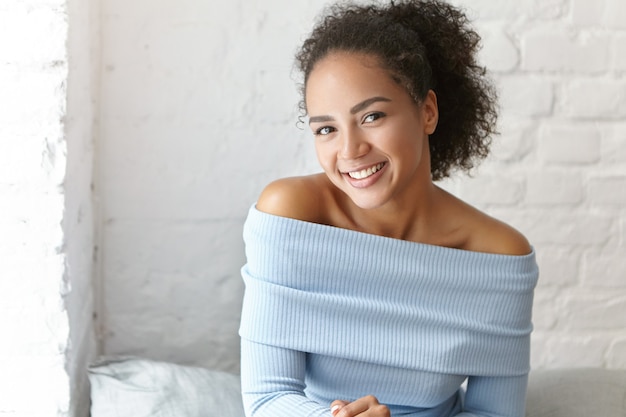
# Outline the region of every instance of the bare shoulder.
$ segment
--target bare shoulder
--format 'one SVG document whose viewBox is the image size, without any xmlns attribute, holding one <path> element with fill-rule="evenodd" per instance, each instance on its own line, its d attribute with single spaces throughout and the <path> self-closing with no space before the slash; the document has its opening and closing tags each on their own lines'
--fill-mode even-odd
<svg viewBox="0 0 626 417">
<path fill-rule="evenodd" d="M 474 243 L 480 251 L 485 252 L 499 254 L 520 256 L 529 254 L 532 249 L 526 237 L 520 232 L 511 226 L 501 221 L 482 213 L 483 219 L 479 222 L 482 233 L 477 233 L 474 239 Z"/>
<path fill-rule="evenodd" d="M 487 214 L 449 194 L 445 194 L 450 211 L 446 210 L 447 218 L 455 219 L 454 223 L 457 230 L 461 248 L 472 251 L 497 254 L 520 256 L 528 254 L 533 250 L 525 236 L 513 227 Z"/>
<path fill-rule="evenodd" d="M 259 210 L 269 214 L 301 220 L 315 222 L 319 216 L 320 210 L 320 192 L 319 182 L 316 175 L 310 176 L 306 176 L 283 178 L 272 182 L 266 186 L 257 200 L 256 207 Z"/>
<path fill-rule="evenodd" d="M 477 242 L 484 247 L 485 252 L 495 253 L 505 255 L 516 255 L 520 256 L 529 254 L 532 250 L 528 241 L 525 236 L 516 229 L 509 225 L 501 221 L 485 215 L 485 232 Z"/>
</svg>

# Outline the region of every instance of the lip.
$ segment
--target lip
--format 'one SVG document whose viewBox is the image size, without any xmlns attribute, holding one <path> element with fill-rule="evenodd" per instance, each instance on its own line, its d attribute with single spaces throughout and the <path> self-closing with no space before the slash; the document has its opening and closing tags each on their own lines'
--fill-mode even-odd
<svg viewBox="0 0 626 417">
<path fill-rule="evenodd" d="M 378 180 L 383 174 L 386 171 L 388 164 L 387 162 L 383 162 L 383 167 L 379 170 L 373 174 L 368 177 L 361 179 L 356 179 L 349 176 L 348 172 L 351 172 L 363 170 L 378 164 L 379 163 L 367 165 L 363 167 L 351 170 L 346 172 L 342 172 L 343 177 L 349 184 L 355 188 L 366 188 L 371 186 L 378 181 Z"/>
</svg>

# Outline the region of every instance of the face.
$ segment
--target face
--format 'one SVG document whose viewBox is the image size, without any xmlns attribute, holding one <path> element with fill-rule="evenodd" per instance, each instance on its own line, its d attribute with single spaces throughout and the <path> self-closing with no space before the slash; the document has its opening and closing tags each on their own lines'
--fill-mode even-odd
<svg viewBox="0 0 626 417">
<path fill-rule="evenodd" d="M 416 104 L 405 89 L 393 80 L 389 72 L 381 67 L 375 58 L 362 54 L 336 52 L 329 55 L 318 62 L 310 74 L 306 87 L 306 103 L 310 127 L 315 137 L 315 143 L 318 159 L 328 178 L 358 206 L 364 209 L 377 208 L 394 201 L 400 202 L 404 199 L 416 200 L 415 189 L 423 186 L 424 181 L 430 181 L 430 164 L 428 152 L 428 136 L 434 132 L 438 117 L 435 94 L 430 91 L 423 103 Z"/>
</svg>

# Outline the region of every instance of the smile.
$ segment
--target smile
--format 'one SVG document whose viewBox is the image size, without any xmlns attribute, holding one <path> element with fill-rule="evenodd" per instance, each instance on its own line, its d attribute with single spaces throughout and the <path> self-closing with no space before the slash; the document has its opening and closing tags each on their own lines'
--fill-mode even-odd
<svg viewBox="0 0 626 417">
<path fill-rule="evenodd" d="M 385 164 L 384 162 L 375 165 L 371 167 L 358 171 L 349 172 L 347 173 L 351 178 L 356 179 L 363 179 L 368 177 L 372 175 L 381 169 L 382 169 Z"/>
</svg>

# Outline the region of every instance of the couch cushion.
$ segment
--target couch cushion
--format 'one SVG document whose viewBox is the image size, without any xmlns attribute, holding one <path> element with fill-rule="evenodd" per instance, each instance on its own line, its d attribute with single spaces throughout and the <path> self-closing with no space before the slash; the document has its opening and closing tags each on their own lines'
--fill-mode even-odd
<svg viewBox="0 0 626 417">
<path fill-rule="evenodd" d="M 526 417 L 626 417 L 626 370 L 586 369 L 558 369 L 556 370 L 538 370 L 530 372 L 527 401 Z"/>
<path fill-rule="evenodd" d="M 136 358 L 112 358 L 103 360 L 89 368 L 89 378 L 91 385 L 91 417 L 244 417 L 240 390 L 240 381 L 238 376 L 219 371 Z"/>
</svg>

